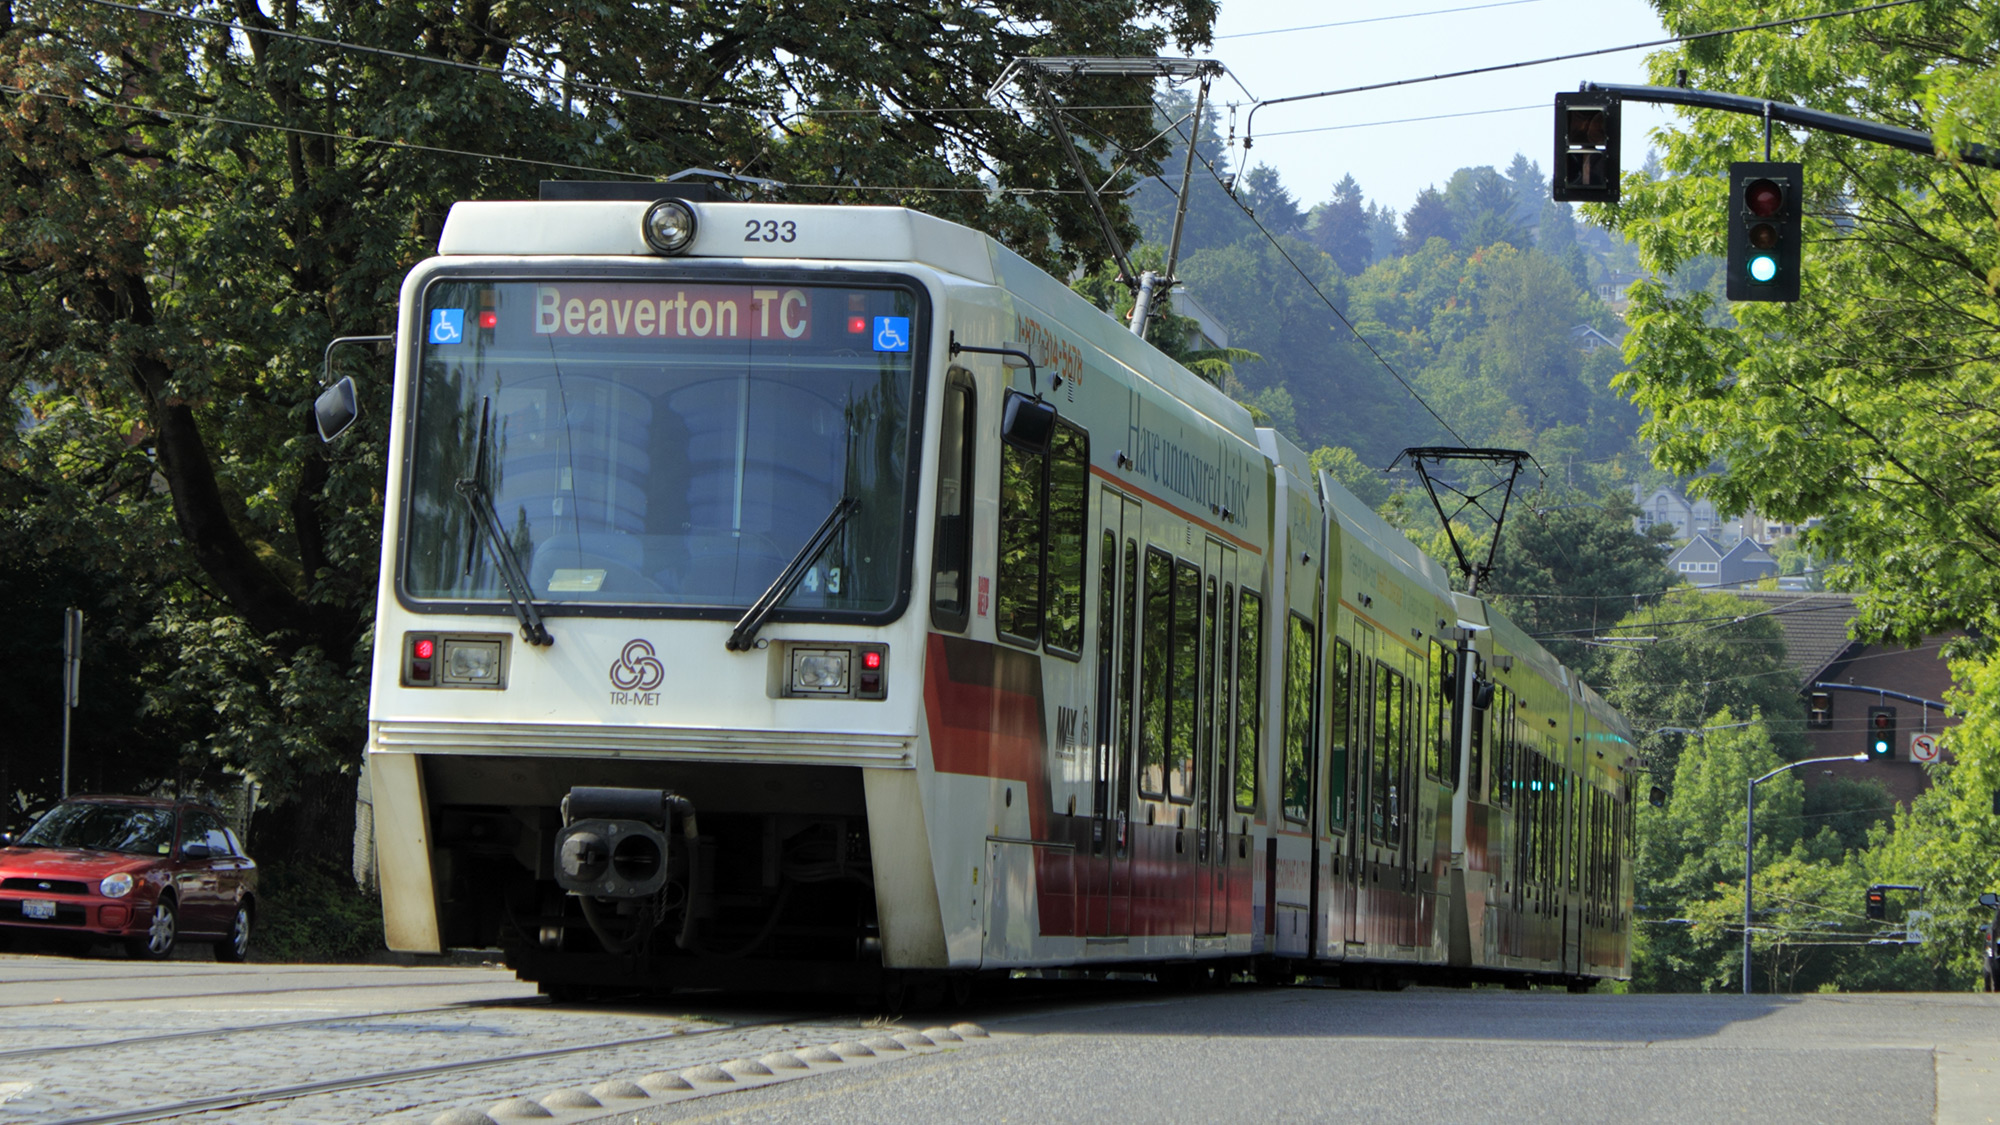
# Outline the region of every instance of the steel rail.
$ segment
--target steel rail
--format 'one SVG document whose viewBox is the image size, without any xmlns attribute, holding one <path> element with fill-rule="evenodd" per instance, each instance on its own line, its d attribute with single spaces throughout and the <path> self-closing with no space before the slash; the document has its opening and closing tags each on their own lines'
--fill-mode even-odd
<svg viewBox="0 0 2000 1125">
<path fill-rule="evenodd" d="M 547 997 L 534 996 L 490 1001 L 472 1001 L 444 1006 L 320 1017 L 259 1024 L 162 1033 L 80 1043 L 0 1050 L 0 1060 L 18 1059 L 57 1053 L 122 1047 L 172 1041 L 271 1031 L 317 1025 L 373 1021 L 411 1016 L 470 1011 L 477 1009 L 548 1005 Z"/>
<path fill-rule="evenodd" d="M 60 1120 L 50 1125 L 123 1125 L 299 1098 L 354 1089 L 387 1085 L 435 1076 L 591 1052 L 761 1028 L 784 1026 L 798 1021 L 781 1019 L 761 1022 L 737 1024 L 691 1032 L 679 1032 L 626 1038 L 529 1052 L 421 1066 L 334 1079 L 196 1098 L 181 1102 Z"/>
<path fill-rule="evenodd" d="M 222 992 L 144 996 L 103 997 L 86 1001 L 73 1001 L 71 1005 L 78 1004 L 134 1003 L 212 998 L 216 997 L 270 995 L 298 992 L 331 991 L 344 991 L 356 989 L 402 988 L 419 987 L 431 988 L 474 987 L 489 985 L 489 981 L 443 982 L 426 983 L 419 985 L 399 981 L 376 984 L 371 983 L 327 984 L 293 988 L 251 989 Z M 24 1003 L 0 1004 L 0 1010 L 43 1006 L 46 1002 L 32 1001 Z M 45 983 L 36 981 L 19 983 Z"/>
</svg>

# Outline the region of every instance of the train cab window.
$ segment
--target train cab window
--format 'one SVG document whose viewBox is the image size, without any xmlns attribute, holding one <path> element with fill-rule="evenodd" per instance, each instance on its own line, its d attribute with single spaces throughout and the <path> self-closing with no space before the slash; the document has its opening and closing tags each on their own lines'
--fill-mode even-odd
<svg viewBox="0 0 2000 1125">
<path fill-rule="evenodd" d="M 1081 654 L 1086 564 L 1086 523 L 1089 495 L 1088 437 L 1085 431 L 1058 420 L 1048 457 L 1046 578 L 1045 583 L 1045 647 L 1052 653 L 1078 659 Z"/>
<path fill-rule="evenodd" d="M 1040 647 L 1073 660 L 1081 656 L 1088 480 L 1088 437 L 1081 429 L 1059 419 L 1047 454 L 1008 442 L 1002 442 L 999 518 L 999 554 L 996 579 L 996 626 L 1002 640 L 1028 647 Z"/>
<path fill-rule="evenodd" d="M 1175 565 L 1171 648 L 1172 678 L 1169 795 L 1174 801 L 1187 802 L 1193 799 L 1194 766 L 1199 739 L 1202 689 L 1200 642 L 1201 576 L 1198 568 L 1183 560 Z"/>
<path fill-rule="evenodd" d="M 1333 649 L 1328 692 L 1330 714 L 1327 729 L 1329 737 L 1329 753 L 1327 773 L 1327 827 L 1334 832 L 1344 832 L 1347 820 L 1349 753 L 1353 735 L 1352 694 L 1353 658 L 1351 645 L 1336 638 Z"/>
<path fill-rule="evenodd" d="M 1313 688 L 1316 666 L 1316 630 L 1312 622 L 1297 614 L 1290 616 L 1287 636 L 1284 693 L 1284 751 L 1281 773 L 1281 784 L 1284 816 L 1289 820 L 1303 822 L 1308 819 L 1313 749 Z"/>
<path fill-rule="evenodd" d="M 974 442 L 975 426 L 972 382 L 965 371 L 953 368 L 942 401 L 938 491 L 932 589 L 932 623 L 941 630 L 963 632 L 969 621 L 968 583 L 971 554 L 970 500 L 974 468 Z"/>
<path fill-rule="evenodd" d="M 1148 548 L 1145 561 L 1144 608 L 1139 659 L 1141 666 L 1140 697 L 1140 788 L 1142 793 L 1155 798 L 1164 796 L 1168 763 L 1168 723 L 1170 672 L 1169 660 L 1172 614 L 1172 561 L 1165 553 Z"/>
<path fill-rule="evenodd" d="M 1237 621 L 1235 761 L 1235 803 L 1238 810 L 1254 813 L 1258 806 L 1258 751 L 1262 709 L 1261 656 L 1261 597 L 1256 593 L 1245 588 L 1241 593 Z"/>
</svg>

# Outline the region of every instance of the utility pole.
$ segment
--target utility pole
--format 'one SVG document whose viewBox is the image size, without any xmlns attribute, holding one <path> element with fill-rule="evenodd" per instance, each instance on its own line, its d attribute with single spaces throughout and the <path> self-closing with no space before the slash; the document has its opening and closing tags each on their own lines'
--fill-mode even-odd
<svg viewBox="0 0 2000 1125">
<path fill-rule="evenodd" d="M 77 706 L 81 663 L 81 646 L 84 614 L 79 608 L 65 608 L 62 645 L 63 659 L 63 725 L 61 771 L 61 796 L 67 798 L 71 791 L 70 748 L 73 709 Z"/>
</svg>

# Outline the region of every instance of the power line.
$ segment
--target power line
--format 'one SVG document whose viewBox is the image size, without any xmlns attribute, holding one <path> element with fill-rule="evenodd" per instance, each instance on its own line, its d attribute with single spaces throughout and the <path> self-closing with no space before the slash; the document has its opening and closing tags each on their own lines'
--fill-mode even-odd
<svg viewBox="0 0 2000 1125">
<path fill-rule="evenodd" d="M 1500 2 L 1478 4 L 1460 7 L 1317 24 L 1237 33 L 1215 36 L 1216 40 L 1243 38 L 1368 24 L 1514 6 L 1523 4 L 1540 2 L 1540 0 L 1500 0 Z"/>
<path fill-rule="evenodd" d="M 1549 106 L 1543 102 L 1530 105 L 1403 118 L 1339 125 L 1305 128 L 1265 133 L 1265 138 L 1357 129 L 1380 126 L 1433 121 L 1532 110 L 1547 110 Z M 1516 0 L 1516 2 L 1531 2 L 1531 0 Z M 1596 460 L 1608 460 L 1612 458 L 1601 458 Z"/>
<path fill-rule="evenodd" d="M 1470 445 L 1423 397 L 1409 381 L 1391 364 L 1326 295 L 1275 236 L 1257 218 L 1252 210 L 1238 199 L 1209 159 L 1200 153 L 1198 144 L 1199 126 L 1197 121 L 1194 137 L 1183 131 L 1177 122 L 1173 129 L 1189 146 L 1192 153 L 1241 211 L 1322 302 L 1393 378 L 1454 438 L 1462 445 Z M 1164 108 L 1156 105 L 1155 109 L 1171 118 Z"/>
<path fill-rule="evenodd" d="M 235 32 L 247 36 L 257 35 L 302 42 L 352 52 L 434 65 L 538 83 L 548 87 L 584 90 L 695 108 L 769 113 L 777 117 L 814 116 L 879 115 L 883 110 L 875 108 L 802 107 L 789 112 L 777 106 L 705 101 L 569 77 L 561 77 L 501 66 L 468 62 L 279 29 L 258 27 L 119 0 L 84 0 L 88 3 L 134 13 L 169 18 Z M 903 105 L 897 108 L 907 113 L 985 113 L 1013 111 L 994 105 L 950 106 Z M 1152 109 L 1151 103 L 1071 106 L 1072 111 Z"/>
<path fill-rule="evenodd" d="M 262 122 L 91 98 L 84 98 L 0 84 L 0 92 L 8 92 L 57 103 L 83 102 L 90 105 L 173 118 L 259 129 L 416 151 L 635 178 L 645 180 L 655 178 L 631 171 L 457 149 Z"/>
<path fill-rule="evenodd" d="M 1268 106 L 1513 70 L 1584 58 L 1691 42 L 1752 31 L 1791 26 L 1907 5 L 1919 0 L 1886 0 L 1872 5 L 1665 38 L 1612 47 L 1595 49 L 1517 62 L 1492 65 L 1422 77 L 1394 80 L 1265 100 L 1255 103 L 1246 119 L 1245 148 L 1252 146 L 1255 112 Z"/>
</svg>

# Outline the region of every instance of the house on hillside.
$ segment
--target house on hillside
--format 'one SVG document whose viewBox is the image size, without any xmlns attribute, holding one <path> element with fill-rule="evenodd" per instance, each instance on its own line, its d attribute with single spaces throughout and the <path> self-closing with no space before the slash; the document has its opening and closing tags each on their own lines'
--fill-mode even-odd
<svg viewBox="0 0 2000 1125">
<path fill-rule="evenodd" d="M 1707 534 L 1696 534 L 1689 542 L 1668 558 L 1668 567 L 1690 584 L 1699 587 L 1747 587 L 1778 574 L 1779 566 L 1775 559 L 1751 538 L 1740 538 L 1727 548 Z"/>
<path fill-rule="evenodd" d="M 1808 788 L 1828 776 L 1880 781 L 1898 803 L 1906 803 L 1930 785 L 1924 764 L 1911 760 L 1912 734 L 1944 732 L 1957 724 L 1958 718 L 1899 699 L 1846 690 L 1825 691 L 1823 710 L 1811 708 L 1815 684 L 1823 682 L 1892 691 L 1940 702 L 1953 683 L 1948 663 L 1940 656 L 1943 645 L 1961 633 L 1928 636 L 1915 647 L 1852 640 L 1848 632 L 1855 615 L 1853 598 L 1848 594 L 1749 590 L 1731 592 L 1762 605 L 1784 631 L 1788 667 L 1808 705 L 1808 736 L 1812 758 L 1866 753 L 1871 735 L 1867 721 L 1869 707 L 1881 705 L 1895 708 L 1894 754 L 1890 761 L 1828 763 L 1803 772 Z"/>
<path fill-rule="evenodd" d="M 1713 534 L 1721 526 L 1714 505 L 1708 499 L 1692 499 L 1675 489 L 1663 486 L 1644 495 L 1636 484 L 1633 488 L 1633 500 L 1642 513 L 1634 519 L 1634 530 L 1643 533 L 1651 526 L 1666 525 L 1673 530 L 1672 538 L 1680 540 L 1699 534 Z"/>
<path fill-rule="evenodd" d="M 1601 348 L 1618 346 L 1615 342 L 1592 326 L 1587 324 L 1578 324 L 1570 330 L 1571 339 L 1582 353 L 1587 355 Z"/>
</svg>

